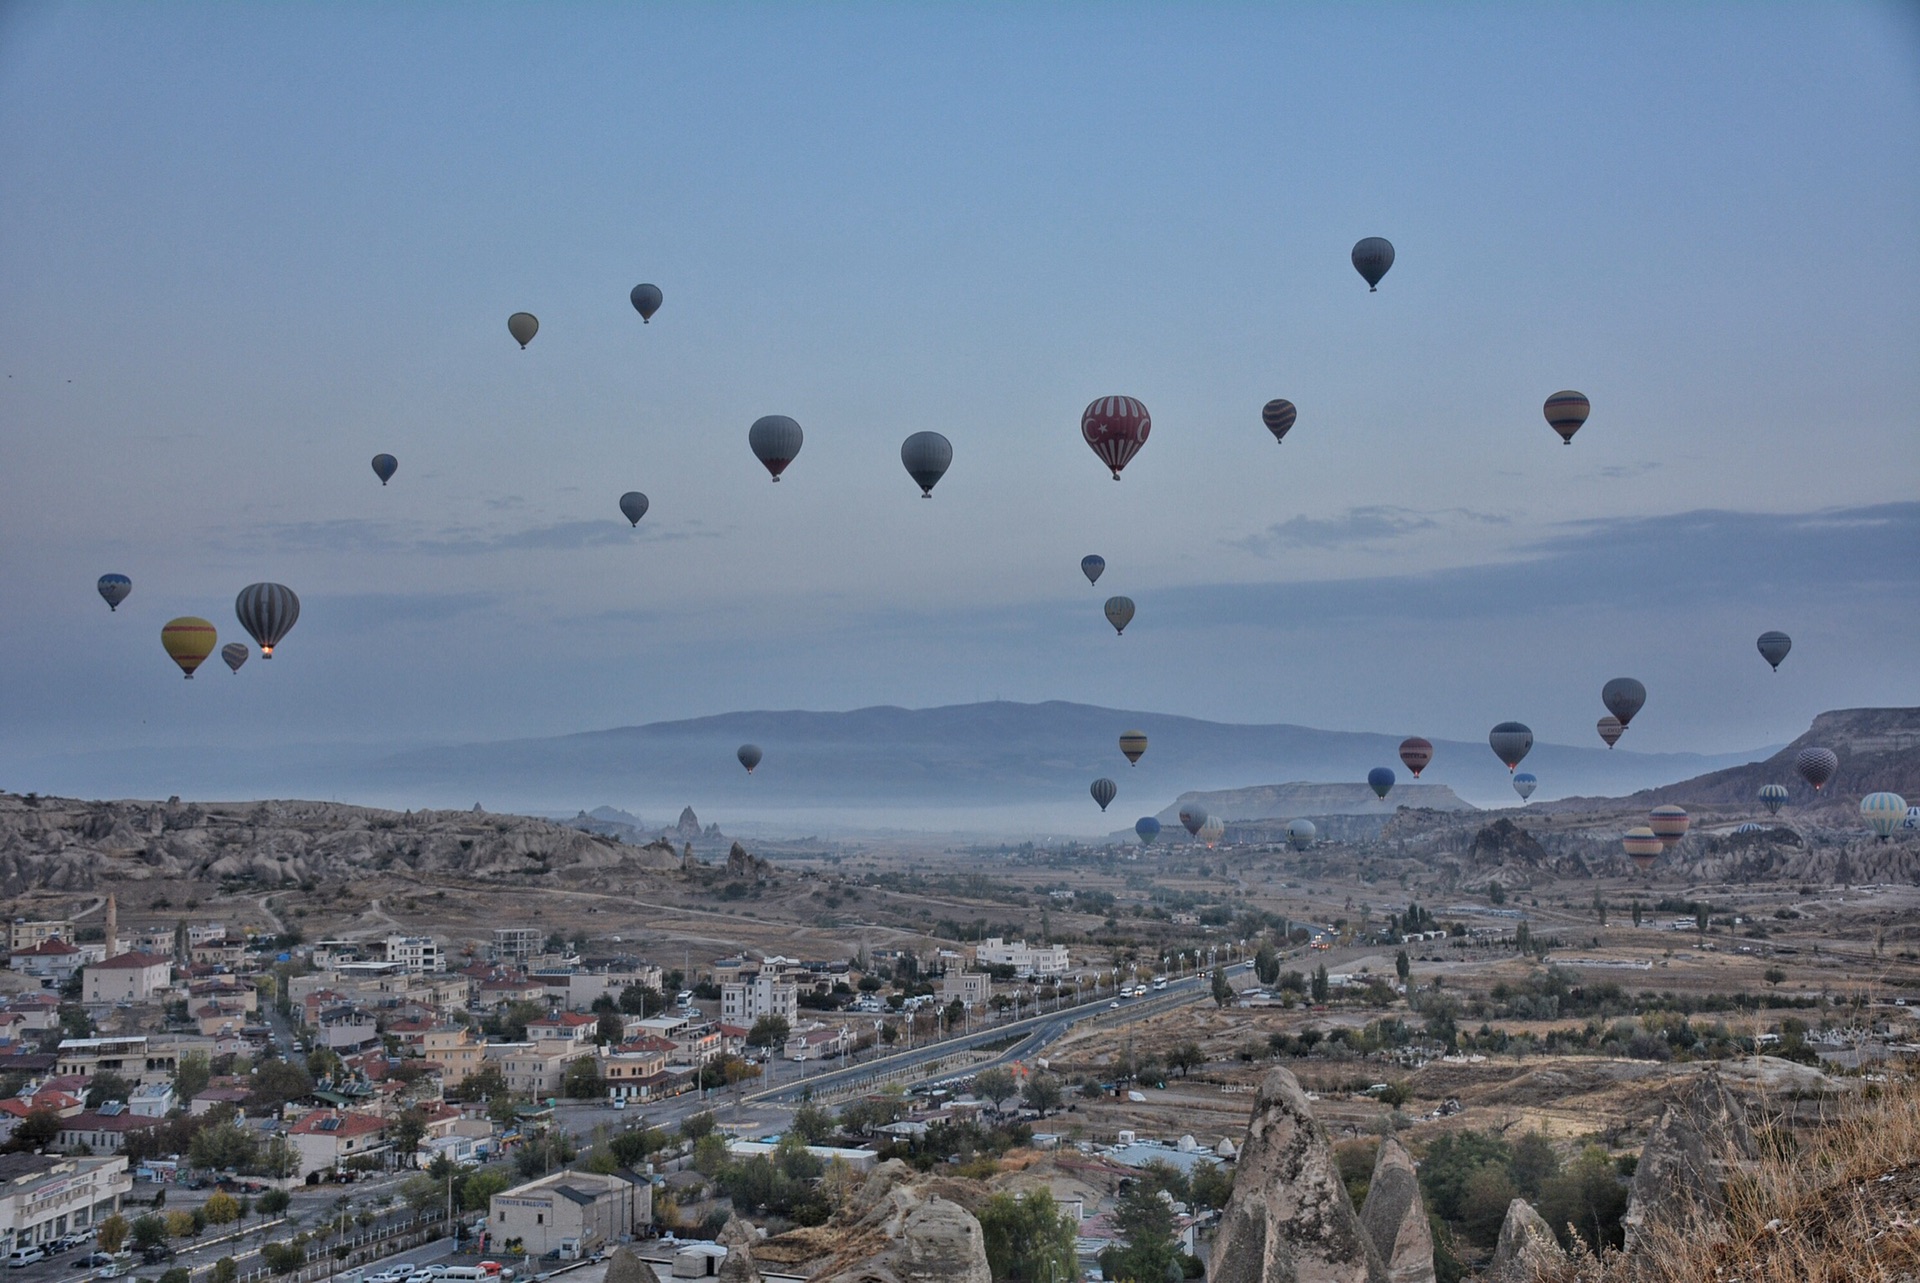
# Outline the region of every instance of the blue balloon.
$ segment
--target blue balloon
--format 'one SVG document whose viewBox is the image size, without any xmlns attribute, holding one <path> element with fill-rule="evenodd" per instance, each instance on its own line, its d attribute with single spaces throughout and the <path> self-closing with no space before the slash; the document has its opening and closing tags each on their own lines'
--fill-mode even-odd
<svg viewBox="0 0 1920 1283">
<path fill-rule="evenodd" d="M 1081 560 L 1081 569 L 1091 584 L 1096 584 L 1104 570 L 1106 564 L 1104 558 L 1098 555 L 1088 555 Z"/>
<path fill-rule="evenodd" d="M 1368 784 L 1380 799 L 1384 800 L 1396 782 L 1395 772 L 1385 767 L 1375 767 L 1369 773 L 1367 779 Z"/>
<path fill-rule="evenodd" d="M 1151 844 L 1157 837 L 1161 830 L 1161 824 L 1154 816 L 1145 816 L 1137 820 L 1134 828 L 1143 845 Z"/>
</svg>

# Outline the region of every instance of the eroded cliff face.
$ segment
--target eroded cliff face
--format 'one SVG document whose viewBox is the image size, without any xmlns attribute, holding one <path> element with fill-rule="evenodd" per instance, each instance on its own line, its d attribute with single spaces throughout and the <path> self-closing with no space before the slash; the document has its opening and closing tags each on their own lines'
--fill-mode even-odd
<svg viewBox="0 0 1920 1283">
<path fill-rule="evenodd" d="M 1277 1067 L 1262 1081 L 1238 1164 L 1234 1188 L 1213 1246 L 1209 1277 L 1212 1283 L 1388 1283 L 1387 1270 L 1351 1204 L 1325 1132 L 1311 1112 L 1304 1092 L 1290 1072 Z"/>
</svg>

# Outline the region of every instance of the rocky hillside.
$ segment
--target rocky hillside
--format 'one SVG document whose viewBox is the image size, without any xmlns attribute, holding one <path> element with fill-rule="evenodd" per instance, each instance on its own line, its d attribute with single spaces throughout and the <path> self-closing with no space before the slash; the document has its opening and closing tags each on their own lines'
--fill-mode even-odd
<svg viewBox="0 0 1920 1283">
<path fill-rule="evenodd" d="M 94 802 L 0 794 L 0 895 L 17 896 L 36 890 L 75 892 L 105 890 L 124 883 L 183 882 L 210 884 L 255 883 L 270 887 L 313 879 L 337 880 L 395 869 L 483 881 L 568 881 L 633 869 L 677 867 L 677 855 L 658 847 L 635 847 L 544 820 L 479 812 L 392 812 L 321 802 L 200 803 L 124 801 Z"/>
</svg>

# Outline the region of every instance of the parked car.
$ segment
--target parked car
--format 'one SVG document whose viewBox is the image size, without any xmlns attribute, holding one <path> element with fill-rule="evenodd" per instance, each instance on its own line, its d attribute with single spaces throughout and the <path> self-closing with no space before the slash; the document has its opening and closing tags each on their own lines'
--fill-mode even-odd
<svg viewBox="0 0 1920 1283">
<path fill-rule="evenodd" d="M 9 1255 L 6 1263 L 8 1268 L 21 1268 L 40 1261 L 46 1259 L 46 1252 L 39 1246 L 15 1248 Z"/>
<path fill-rule="evenodd" d="M 171 1259 L 174 1255 L 173 1249 L 163 1243 L 158 1243 L 145 1248 L 141 1255 L 142 1262 L 146 1264 L 157 1264 Z"/>
<path fill-rule="evenodd" d="M 96 1251 L 80 1259 L 76 1264 L 78 1268 L 99 1268 L 115 1264 L 115 1258 L 110 1254 L 100 1251 Z"/>
</svg>

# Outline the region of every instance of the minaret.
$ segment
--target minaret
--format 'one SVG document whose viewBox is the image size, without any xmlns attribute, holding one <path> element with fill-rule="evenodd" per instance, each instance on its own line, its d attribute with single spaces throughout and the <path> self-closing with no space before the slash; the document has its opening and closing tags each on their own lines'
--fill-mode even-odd
<svg viewBox="0 0 1920 1283">
<path fill-rule="evenodd" d="M 110 893 L 107 899 L 105 937 L 106 935 L 105 957 L 110 959 L 117 955 L 117 903 L 115 895 Z"/>
</svg>

